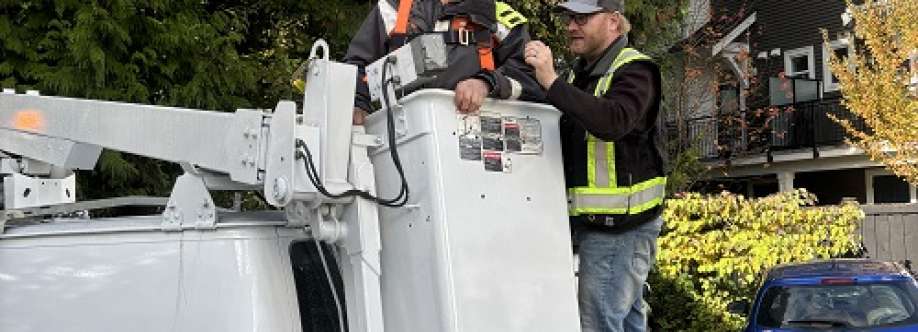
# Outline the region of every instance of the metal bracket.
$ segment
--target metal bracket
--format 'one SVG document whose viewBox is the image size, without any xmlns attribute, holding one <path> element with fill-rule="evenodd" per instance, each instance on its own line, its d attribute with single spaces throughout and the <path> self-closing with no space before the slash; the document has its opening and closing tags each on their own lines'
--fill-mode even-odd
<svg viewBox="0 0 918 332">
<path fill-rule="evenodd" d="M 288 221 L 287 227 L 302 227 L 309 226 L 312 236 L 321 241 L 332 244 L 344 240 L 347 235 L 347 228 L 344 222 L 341 222 L 338 217 L 337 206 L 332 204 L 324 204 L 317 206 L 308 206 L 307 202 L 299 201 L 295 201 L 285 209 Z"/>
<path fill-rule="evenodd" d="M 316 216 L 310 220 L 309 226 L 312 236 L 319 240 L 330 244 L 334 244 L 345 239 L 347 235 L 347 228 L 345 224 L 338 219 L 337 206 L 325 204 L 314 210 Z"/>
<path fill-rule="evenodd" d="M 294 170 L 297 161 L 294 156 L 295 146 L 296 104 L 289 101 L 280 101 L 277 106 L 271 120 L 266 165 L 266 177 L 264 183 L 264 193 L 268 203 L 276 207 L 285 206 L 291 201 L 293 194 L 294 182 Z"/>
<path fill-rule="evenodd" d="M 63 179 L 55 179 L 37 178 L 15 173 L 4 178 L 3 184 L 4 200 L 4 207 L 7 209 L 15 209 L 71 203 L 75 202 L 76 184 L 75 174 L 71 174 Z"/>
<path fill-rule="evenodd" d="M 359 130 L 359 132 L 356 128 L 352 134 L 352 143 L 355 145 L 361 146 L 369 148 L 373 148 L 378 147 L 383 145 L 383 141 L 381 137 L 374 135 L 365 134 L 363 130 Z"/>
<path fill-rule="evenodd" d="M 216 210 L 214 202 L 205 185 L 203 180 L 200 176 L 189 173 L 185 173 L 177 179 L 163 215 L 162 229 L 166 231 L 180 231 L 185 228 L 192 227 L 196 229 L 215 229 L 216 225 Z"/>
</svg>

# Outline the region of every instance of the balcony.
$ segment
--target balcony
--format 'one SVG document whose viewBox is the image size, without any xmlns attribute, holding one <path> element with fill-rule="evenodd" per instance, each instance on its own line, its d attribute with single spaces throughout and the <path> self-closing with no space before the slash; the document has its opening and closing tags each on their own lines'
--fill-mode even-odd
<svg viewBox="0 0 918 332">
<path fill-rule="evenodd" d="M 770 161 L 773 153 L 782 151 L 795 150 L 813 151 L 813 158 L 819 158 L 819 147 L 836 146 L 844 143 L 847 135 L 843 127 L 831 119 L 830 115 L 840 119 L 850 120 L 858 130 L 867 130 L 866 125 L 843 106 L 839 96 L 823 98 L 821 93 L 815 93 L 821 89 L 820 81 L 790 79 L 783 82 L 772 81 L 770 86 L 775 88 L 779 83 L 794 93 L 781 93 L 786 90 L 770 89 L 770 98 L 766 103 L 758 105 L 749 105 L 746 111 L 718 111 L 718 115 L 685 120 L 681 123 L 670 123 L 667 129 L 671 139 L 678 138 L 681 132 L 682 141 L 694 145 L 701 154 L 701 158 L 708 161 L 725 160 L 762 155 L 766 155 Z"/>
</svg>

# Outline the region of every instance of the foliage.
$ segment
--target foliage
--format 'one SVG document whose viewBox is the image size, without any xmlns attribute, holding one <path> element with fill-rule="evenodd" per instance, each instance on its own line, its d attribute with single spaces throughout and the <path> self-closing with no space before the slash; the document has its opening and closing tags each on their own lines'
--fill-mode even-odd
<svg viewBox="0 0 918 332">
<path fill-rule="evenodd" d="M 657 57 L 664 55 L 677 36 L 685 13 L 684 9 L 689 0 L 631 0 L 625 2 L 625 15 L 632 24 L 632 30 L 629 35 L 631 43 L 644 52 L 652 56 Z M 564 2 L 559 0 L 504 0 L 525 16 L 529 18 L 530 32 L 534 39 L 542 40 L 560 55 L 565 55 L 559 50 L 566 50 L 566 28 L 562 23 L 557 13 L 553 13 L 552 9 L 559 3 Z M 572 55 L 566 53 L 567 59 L 571 59 Z"/>
<path fill-rule="evenodd" d="M 813 208 L 816 200 L 815 196 L 802 190 L 756 199 L 750 199 L 727 193 L 710 196 L 691 193 L 667 201 L 665 212 L 666 228 L 659 239 L 657 270 L 650 279 L 654 294 L 649 301 L 654 309 L 655 318 L 663 331 L 723 331 L 738 330 L 742 324 L 742 319 L 726 312 L 726 307 L 730 302 L 743 298 L 751 298 L 765 271 L 778 264 L 842 256 L 857 249 L 860 243 L 856 233 L 857 222 L 863 218 L 863 213 L 856 204 Z"/>
<path fill-rule="evenodd" d="M 288 83 L 295 70 L 307 58 L 314 39 L 323 38 L 330 42 L 333 59 L 342 57 L 351 37 L 376 1 L 372 0 L 323 1 L 260 0 L 198 1 L 131 0 L 85 1 L 0 0 L 0 86 L 20 90 L 34 89 L 50 95 L 228 111 L 240 108 L 273 108 L 280 99 L 300 99 Z M 80 199 L 117 196 L 127 194 L 166 195 L 179 169 L 172 165 L 106 150 L 94 171 L 80 174 Z M 637 40 L 653 40 L 661 28 L 678 21 L 680 12 L 674 2 L 667 0 L 628 1 L 627 15 L 633 18 Z M 534 35 L 551 41 L 556 48 L 562 48 L 563 28 L 550 10 L 557 1 L 511 0 L 512 5 L 529 17 Z M 204 137 L 200 144 L 220 138 Z"/>
<path fill-rule="evenodd" d="M 739 113 L 739 105 L 728 106 L 720 88 L 729 86 L 721 83 L 733 83 L 732 89 L 739 89 L 735 73 L 725 65 L 720 56 L 711 57 L 711 48 L 723 38 L 725 33 L 745 19 L 747 14 L 745 1 L 736 1 L 735 8 L 731 7 L 714 12 L 708 1 L 691 1 L 684 8 L 679 33 L 671 36 L 670 49 L 659 57 L 665 79 L 663 83 L 664 101 L 666 120 L 666 145 L 672 176 L 681 179 L 669 185 L 668 192 L 672 193 L 688 189 L 706 173 L 699 159 L 730 156 L 737 137 L 750 127 L 743 114 Z M 743 49 L 738 57 L 744 75 L 750 78 L 751 87 L 757 84 L 748 61 L 748 51 Z"/>
<path fill-rule="evenodd" d="M 907 90 L 912 75 L 918 75 L 907 68 L 910 56 L 918 56 L 918 21 L 913 17 L 918 10 L 918 2 L 911 0 L 864 1 L 863 5 L 857 5 L 849 0 L 848 7 L 855 23 L 854 32 L 859 46 L 847 60 L 832 57 L 831 67 L 839 81 L 845 104 L 854 114 L 863 119 L 870 129 L 866 131 L 857 130 L 848 119 L 834 119 L 845 127 L 849 134 L 853 136 L 852 143 L 865 151 L 873 160 L 880 161 L 896 174 L 914 184 L 918 184 L 918 98 Z"/>
<path fill-rule="evenodd" d="M 666 171 L 667 176 L 666 193 L 679 193 L 691 190 L 697 181 L 707 172 L 707 168 L 700 162 L 700 154 L 697 145 L 692 145 L 676 154 L 667 164 L 668 169 Z"/>
<path fill-rule="evenodd" d="M 41 90 L 42 94 L 226 111 L 232 111 L 238 108 L 273 108 L 279 99 L 290 99 L 295 97 L 288 83 L 293 70 L 307 56 L 312 40 L 321 36 L 330 37 L 339 57 L 360 18 L 350 13 L 368 6 L 356 1 L 338 1 L 331 3 L 319 0 L 222 1 L 218 2 L 177 0 L 43 1 L 32 0 L 20 1 L 0 0 L 0 85 L 21 91 L 29 89 Z M 80 173 L 79 199 L 128 195 L 166 195 L 179 169 L 173 165 L 106 150 L 94 171 Z M 201 145 L 212 139 L 224 139 L 217 137 L 202 137 Z"/>
</svg>

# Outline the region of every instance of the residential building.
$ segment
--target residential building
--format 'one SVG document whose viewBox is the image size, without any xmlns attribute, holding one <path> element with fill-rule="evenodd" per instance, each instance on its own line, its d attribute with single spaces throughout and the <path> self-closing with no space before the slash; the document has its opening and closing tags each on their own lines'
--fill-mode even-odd
<svg viewBox="0 0 918 332">
<path fill-rule="evenodd" d="M 669 94 L 668 126 L 670 138 L 677 137 L 698 147 L 705 164 L 712 169 L 706 182 L 710 190 L 721 188 L 756 197 L 803 187 L 816 194 L 822 204 L 836 204 L 846 199 L 854 199 L 863 204 L 882 203 L 918 203 L 916 188 L 869 159 L 862 151 L 846 143 L 846 132 L 832 117 L 851 120 L 857 128 L 866 129 L 864 123 L 851 114 L 842 104 L 838 83 L 828 66 L 830 54 L 845 58 L 854 51 L 849 22 L 844 22 L 845 0 L 695 0 L 689 11 L 690 15 L 699 15 L 688 20 L 686 38 L 671 50 L 678 55 L 681 74 L 675 76 L 667 89 Z M 824 39 L 823 31 L 827 32 L 828 42 Z"/>
</svg>

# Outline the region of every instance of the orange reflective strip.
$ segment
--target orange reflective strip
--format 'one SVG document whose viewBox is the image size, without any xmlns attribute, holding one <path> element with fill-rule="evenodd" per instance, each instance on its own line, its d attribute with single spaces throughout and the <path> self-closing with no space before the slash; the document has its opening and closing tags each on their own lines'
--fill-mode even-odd
<svg viewBox="0 0 918 332">
<path fill-rule="evenodd" d="M 26 131 L 39 132 L 43 130 L 45 123 L 43 115 L 39 111 L 33 110 L 20 110 L 13 116 L 13 128 Z"/>
<path fill-rule="evenodd" d="M 413 3 L 413 0 L 400 0 L 399 5 L 395 26 L 391 34 L 399 34 L 403 35 L 407 33 L 408 23 Z"/>
</svg>

